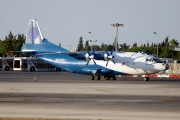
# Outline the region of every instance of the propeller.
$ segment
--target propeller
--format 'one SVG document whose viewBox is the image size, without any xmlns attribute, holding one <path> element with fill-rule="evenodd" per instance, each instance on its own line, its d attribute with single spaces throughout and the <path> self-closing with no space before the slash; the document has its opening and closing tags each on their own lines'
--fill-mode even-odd
<svg viewBox="0 0 180 120">
<path fill-rule="evenodd" d="M 87 53 L 85 55 L 85 60 L 87 61 L 87 65 L 88 65 L 90 60 L 91 60 L 91 58 L 96 66 L 96 62 L 94 60 L 95 48 L 92 53 L 92 55 L 88 50 Z"/>
<path fill-rule="evenodd" d="M 112 56 L 114 49 L 115 48 L 113 48 L 110 54 L 106 51 L 106 53 L 104 55 L 104 60 L 107 61 L 106 66 L 109 64 L 107 63 L 111 60 L 115 65 L 115 61 L 113 60 L 114 56 Z"/>
<path fill-rule="evenodd" d="M 148 55 L 152 55 L 153 53 L 153 48 L 151 52 L 150 53 L 147 49 L 145 53 Z"/>
<path fill-rule="evenodd" d="M 143 54 L 143 50 L 141 49 L 140 48 L 140 53 Z"/>
</svg>

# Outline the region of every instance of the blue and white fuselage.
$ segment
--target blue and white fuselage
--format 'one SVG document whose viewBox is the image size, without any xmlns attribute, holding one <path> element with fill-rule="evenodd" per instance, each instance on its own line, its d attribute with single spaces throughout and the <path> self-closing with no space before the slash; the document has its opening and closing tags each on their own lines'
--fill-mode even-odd
<svg viewBox="0 0 180 120">
<path fill-rule="evenodd" d="M 41 54 L 35 57 L 42 60 L 54 65 L 67 71 L 82 74 L 92 75 L 93 74 L 99 74 L 106 75 L 104 74 L 118 75 L 129 74 L 138 75 L 154 73 L 157 73 L 161 71 L 165 71 L 168 67 L 168 65 L 151 55 L 141 54 L 143 53 L 125 52 L 115 52 L 111 55 L 115 58 L 112 59 L 116 62 L 115 63 L 110 60 L 109 62 L 104 59 L 100 60 L 92 59 L 91 58 L 88 65 L 86 60 L 85 57 L 86 53 L 82 52 L 77 52 L 75 53 L 49 53 Z M 97 51 L 96 55 L 100 54 L 102 56 L 103 54 L 103 53 L 98 53 Z M 79 57 L 77 57 L 81 55 L 82 56 L 84 55 L 84 60 L 83 57 Z M 106 53 L 104 52 L 104 56 L 105 56 Z M 104 58 L 103 57 L 99 57 L 101 58 Z M 108 66 L 107 63 L 107 62 L 108 62 Z"/>
</svg>

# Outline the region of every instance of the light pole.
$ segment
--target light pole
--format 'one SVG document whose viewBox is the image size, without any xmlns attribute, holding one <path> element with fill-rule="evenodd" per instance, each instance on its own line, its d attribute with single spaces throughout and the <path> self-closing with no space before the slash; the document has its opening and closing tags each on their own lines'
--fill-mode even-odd
<svg viewBox="0 0 180 120">
<path fill-rule="evenodd" d="M 124 27 L 124 24 L 114 23 L 116 24 L 110 24 L 114 27 L 116 27 L 116 33 L 115 46 L 115 51 L 119 51 L 117 49 L 118 35 L 118 27 L 120 26 Z"/>
<path fill-rule="evenodd" d="M 93 42 L 97 42 L 97 40 L 94 41 L 90 40 L 91 44 L 91 51 L 94 51 L 92 50 Z"/>
<path fill-rule="evenodd" d="M 157 59 L 158 57 L 158 33 L 156 32 L 153 33 L 156 34 L 157 34 Z"/>
<path fill-rule="evenodd" d="M 92 34 L 89 30 L 89 32 L 91 35 L 91 40 L 89 40 L 91 43 L 91 51 L 94 51 L 92 50 L 93 42 L 97 42 L 97 40 L 93 41 L 92 38 Z"/>
<path fill-rule="evenodd" d="M 91 35 L 91 40 L 90 38 L 91 46 L 91 52 L 92 50 L 92 41 L 91 43 L 92 39 L 92 34 L 89 30 L 89 32 Z"/>
</svg>

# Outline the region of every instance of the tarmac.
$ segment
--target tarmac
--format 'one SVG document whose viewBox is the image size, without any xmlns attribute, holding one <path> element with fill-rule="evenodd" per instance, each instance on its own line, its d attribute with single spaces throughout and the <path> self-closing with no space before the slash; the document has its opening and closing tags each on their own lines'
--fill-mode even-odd
<svg viewBox="0 0 180 120">
<path fill-rule="evenodd" d="M 143 81 L 143 78 L 122 78 L 118 77 L 117 80 L 99 80 L 101 81 L 93 80 L 94 81 L 88 80 L 88 76 L 65 72 L 19 72 L 7 71 L 9 72 L 0 71 L 0 118 L 52 118 L 56 119 L 91 120 L 163 120 L 180 120 L 180 79 L 164 78 L 160 80 L 159 78 L 150 78 L 150 81 L 147 82 Z"/>
</svg>

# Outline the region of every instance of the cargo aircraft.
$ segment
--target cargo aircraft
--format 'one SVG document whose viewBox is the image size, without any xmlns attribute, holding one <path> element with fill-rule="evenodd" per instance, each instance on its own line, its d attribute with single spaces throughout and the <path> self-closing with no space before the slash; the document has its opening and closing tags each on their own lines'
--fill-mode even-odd
<svg viewBox="0 0 180 120">
<path fill-rule="evenodd" d="M 32 19 L 29 23 L 27 32 L 26 37 L 26 42 L 22 47 L 21 52 L 28 53 L 41 60 L 51 64 L 64 70 L 69 72 L 82 74 L 89 75 L 89 79 L 92 80 L 100 80 L 103 75 L 105 80 L 107 80 L 111 79 L 116 80 L 116 76 L 119 75 L 148 75 L 144 78 L 145 82 L 149 80 L 148 74 L 158 73 L 166 70 L 170 68 L 168 64 L 163 62 L 159 59 L 158 58 L 153 56 L 154 55 L 149 55 L 145 53 L 129 52 L 115 52 L 114 50 L 101 52 L 93 50 L 94 51 L 76 52 L 71 52 L 59 46 L 52 43 L 43 37 L 41 30 L 36 19 Z"/>
</svg>

